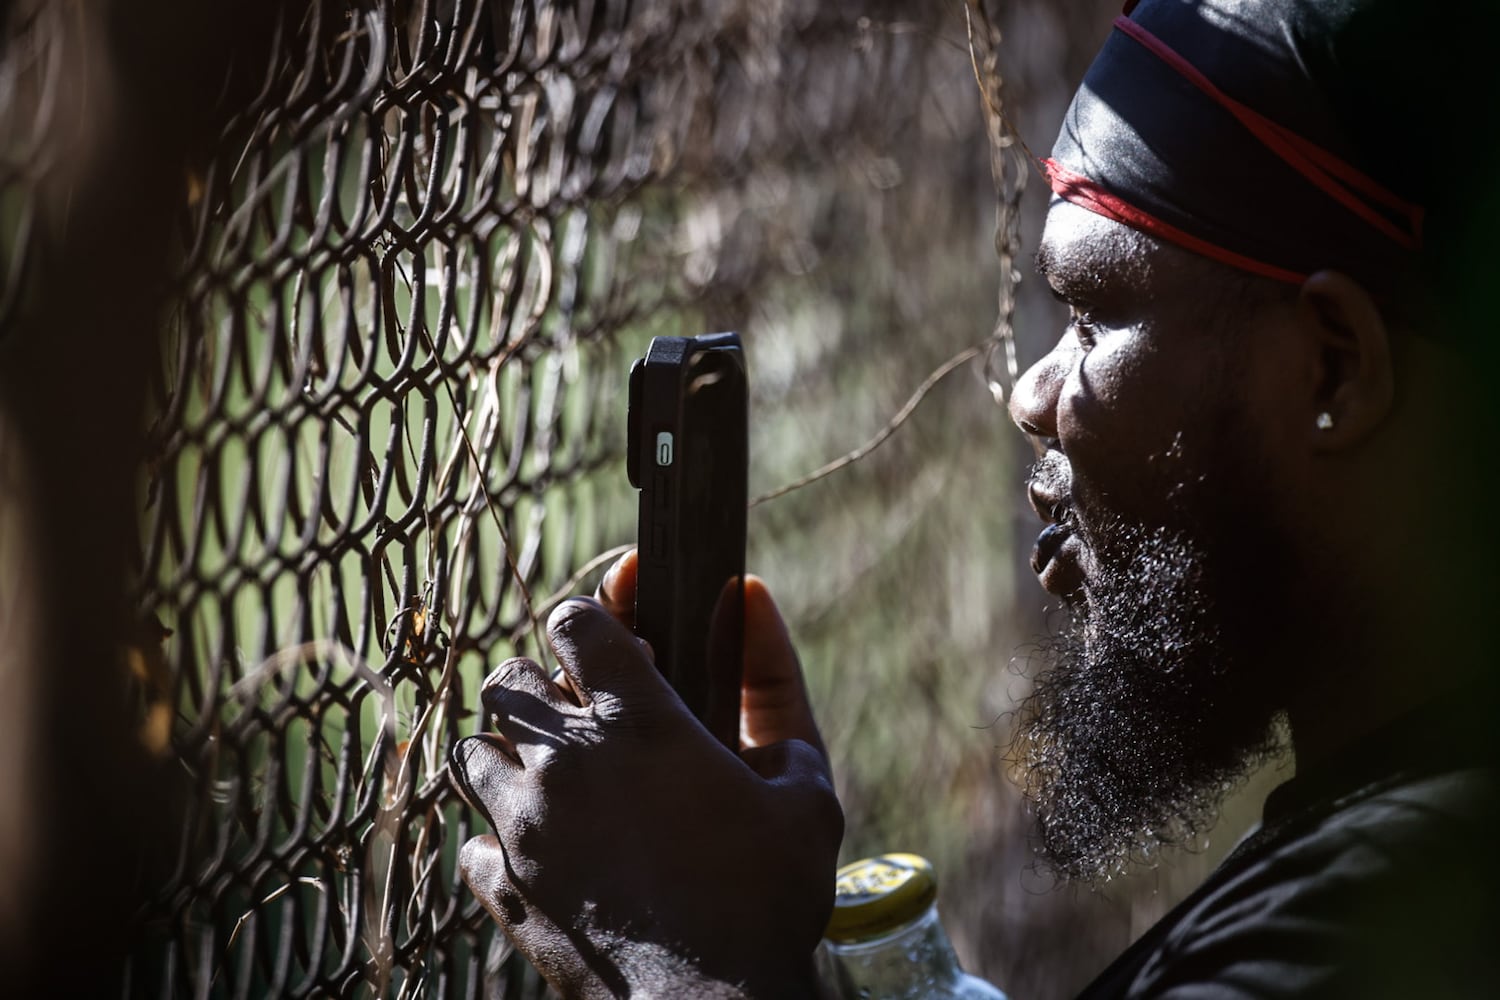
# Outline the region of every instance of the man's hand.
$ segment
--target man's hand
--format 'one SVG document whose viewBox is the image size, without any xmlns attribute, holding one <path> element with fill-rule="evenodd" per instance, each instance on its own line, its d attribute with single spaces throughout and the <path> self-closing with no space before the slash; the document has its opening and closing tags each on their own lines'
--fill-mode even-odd
<svg viewBox="0 0 1500 1000">
<path fill-rule="evenodd" d="M 465 844 L 460 858 L 465 880 L 518 946 L 566 996 L 813 995 L 811 955 L 829 916 L 842 818 L 792 646 L 775 605 L 759 579 L 746 579 L 745 677 L 739 758 L 722 746 L 692 717 L 652 664 L 649 651 L 627 628 L 634 602 L 635 560 L 632 552 L 611 569 L 596 601 L 573 599 L 554 611 L 547 629 L 564 671 L 556 684 L 530 660 L 509 660 L 487 679 L 481 695 L 486 709 L 497 717 L 498 734 L 470 737 L 455 746 L 451 771 L 470 802 L 488 817 L 496 833 Z"/>
</svg>

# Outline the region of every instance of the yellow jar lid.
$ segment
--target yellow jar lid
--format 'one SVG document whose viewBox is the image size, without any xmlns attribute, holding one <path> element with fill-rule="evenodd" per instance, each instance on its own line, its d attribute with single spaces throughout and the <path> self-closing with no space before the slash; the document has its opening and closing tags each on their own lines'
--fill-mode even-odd
<svg viewBox="0 0 1500 1000">
<path fill-rule="evenodd" d="M 936 879 L 931 864 L 921 856 L 905 853 L 891 853 L 854 862 L 840 868 L 836 874 L 836 896 L 833 913 L 825 935 L 829 940 L 844 943 L 878 937 L 920 917 L 935 900 L 937 892 Z"/>
</svg>

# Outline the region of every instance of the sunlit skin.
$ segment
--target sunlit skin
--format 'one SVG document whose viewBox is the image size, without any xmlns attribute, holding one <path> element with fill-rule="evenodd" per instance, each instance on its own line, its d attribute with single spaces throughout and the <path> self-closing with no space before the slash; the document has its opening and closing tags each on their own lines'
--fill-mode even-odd
<svg viewBox="0 0 1500 1000">
<path fill-rule="evenodd" d="M 455 775 L 467 799 L 492 820 L 497 833 L 469 840 L 459 857 L 465 880 L 520 949 L 565 996 L 813 997 L 811 955 L 831 912 L 833 875 L 843 824 L 825 751 L 809 706 L 796 653 L 771 596 L 759 578 L 747 577 L 741 753 L 733 756 L 692 717 L 650 661 L 650 650 L 627 630 L 637 581 L 634 552 L 611 568 L 594 600 L 569 600 L 549 619 L 548 634 L 563 670 L 555 683 L 531 660 L 508 660 L 484 683 L 483 704 L 498 718 L 499 734 L 462 740 L 454 750 Z"/>
<path fill-rule="evenodd" d="M 1331 752 L 1450 684 L 1470 658 L 1468 629 L 1445 628 L 1453 609 L 1480 597 L 1443 583 L 1468 579 L 1474 548 L 1461 544 L 1474 508 L 1463 466 L 1433 446 L 1453 437 L 1474 382 L 1454 351 L 1388 327 L 1372 294 L 1338 273 L 1322 271 L 1237 318 L 1200 260 L 1061 202 L 1050 210 L 1038 264 L 1074 318 L 1055 346 L 1017 385 L 1010 412 L 1058 473 L 1031 492 L 1044 520 L 1068 513 L 1078 530 L 1041 561 L 1041 581 L 1051 592 L 1078 599 L 1115 517 L 1148 524 L 1172 519 L 1174 484 L 1232 469 L 1248 496 L 1245 516 L 1274 529 L 1285 551 L 1250 551 L 1274 586 L 1224 594 L 1263 629 L 1265 683 L 1283 691 L 1299 765 Z M 627 628 L 635 581 L 632 555 L 608 575 L 596 601 L 567 602 L 548 626 L 564 672 L 556 683 L 527 661 L 505 663 L 485 684 L 484 705 L 500 717 L 500 735 L 463 740 L 454 751 L 456 779 L 498 830 L 466 844 L 460 860 L 469 885 L 520 948 L 568 996 L 812 996 L 810 955 L 826 918 L 842 822 L 793 645 L 764 583 L 748 581 L 742 755 L 731 755 L 688 714 Z M 1439 506 L 1458 544 L 1443 544 L 1425 530 Z M 1198 447 L 1232 440 L 1234 455 Z"/>
<path fill-rule="evenodd" d="M 1071 476 L 1068 498 L 1033 489 L 1032 500 L 1045 521 L 1065 499 L 1081 527 L 1041 569 L 1041 583 L 1058 595 L 1074 594 L 1091 569 L 1093 554 L 1081 538 L 1114 514 L 1149 523 L 1165 515 L 1168 490 L 1181 471 L 1160 469 L 1180 433 L 1192 439 L 1206 410 L 1228 408 L 1249 439 L 1246 460 L 1255 463 L 1256 510 L 1286 533 L 1288 551 L 1266 555 L 1287 570 L 1279 593 L 1238 595 L 1254 605 L 1275 649 L 1275 682 L 1306 672 L 1309 680 L 1286 706 L 1299 759 L 1304 762 L 1332 751 L 1454 682 L 1467 657 L 1467 631 L 1446 625 L 1474 595 L 1443 583 L 1468 579 L 1479 548 L 1464 525 L 1471 515 L 1469 463 L 1445 455 L 1444 442 L 1466 439 L 1463 414 L 1474 382 L 1457 352 L 1436 340 L 1389 328 L 1373 295 L 1342 274 L 1326 270 L 1278 293 L 1237 327 L 1215 331 L 1205 310 L 1205 265 L 1200 259 L 1061 200 L 1049 210 L 1037 263 L 1044 279 L 1070 310 L 1071 322 L 1051 351 L 1023 375 L 1012 397 L 1011 417 L 1041 450 L 1052 450 Z M 1441 506 L 1441 535 L 1430 533 L 1437 506 Z M 1218 398 L 1202 402 L 1205 385 L 1216 385 Z M 1317 426 L 1325 411 L 1334 419 L 1332 429 Z"/>
<path fill-rule="evenodd" d="M 1257 350 L 1246 354 L 1231 380 L 1221 375 L 1230 354 L 1219 331 L 1207 328 L 1195 283 L 1202 268 L 1181 266 L 1186 255 L 1064 201 L 1050 211 L 1037 266 L 1053 292 L 1070 310 L 1069 325 L 1050 352 L 1024 374 L 1011 398 L 1011 418 L 1041 447 L 1062 453 L 1072 476 L 1069 498 L 1033 490 L 1032 501 L 1044 519 L 1065 499 L 1085 532 L 1098 532 L 1105 514 L 1152 523 L 1162 519 L 1176 471 L 1157 468 L 1181 443 L 1178 437 L 1201 432 L 1188 418 L 1209 404 L 1199 401 L 1225 381 L 1236 398 L 1212 400 L 1211 405 L 1237 409 L 1258 432 L 1257 453 L 1277 462 L 1265 472 L 1290 488 L 1304 472 L 1293 457 L 1316 416 L 1286 404 L 1317 376 L 1305 358 L 1287 364 L 1295 332 L 1282 309 L 1262 318 L 1253 332 Z M 1044 587 L 1062 596 L 1075 591 L 1089 570 L 1092 553 L 1075 533 L 1040 571 Z"/>
</svg>

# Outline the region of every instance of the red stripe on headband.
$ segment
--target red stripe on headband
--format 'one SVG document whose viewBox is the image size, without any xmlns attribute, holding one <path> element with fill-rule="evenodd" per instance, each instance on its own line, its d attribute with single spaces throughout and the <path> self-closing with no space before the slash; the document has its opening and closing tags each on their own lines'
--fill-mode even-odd
<svg viewBox="0 0 1500 1000">
<path fill-rule="evenodd" d="M 1166 63 L 1230 113 L 1265 146 L 1314 185 L 1402 247 L 1411 250 L 1420 249 L 1422 209 L 1403 200 L 1333 154 L 1276 123 L 1219 90 L 1206 76 L 1183 57 L 1138 23 L 1123 16 L 1115 18 L 1114 26 Z M 1359 193 L 1401 215 L 1407 227 L 1402 228 L 1360 199 Z"/>
<path fill-rule="evenodd" d="M 1307 275 L 1282 268 L 1237 253 L 1188 233 L 1126 202 L 1083 174 L 1076 173 L 1048 158 L 1041 161 L 1052 190 L 1063 199 L 1097 214 L 1158 237 L 1199 254 L 1242 270 L 1280 281 L 1299 285 L 1306 280 Z"/>
</svg>

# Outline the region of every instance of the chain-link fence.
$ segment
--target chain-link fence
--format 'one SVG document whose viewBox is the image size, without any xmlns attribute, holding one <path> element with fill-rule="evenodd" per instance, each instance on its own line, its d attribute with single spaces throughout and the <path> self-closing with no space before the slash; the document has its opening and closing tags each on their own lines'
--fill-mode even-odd
<svg viewBox="0 0 1500 1000">
<path fill-rule="evenodd" d="M 765 270 L 796 271 L 817 244 L 795 230 L 734 245 L 723 228 L 723 195 L 752 199 L 768 165 L 861 133 L 862 120 L 891 111 L 891 93 L 924 91 L 923 45 L 820 6 L 601 2 L 314 4 L 279 23 L 258 96 L 230 120 L 211 158 L 189 166 L 179 282 L 150 408 L 140 604 L 160 623 L 160 643 L 139 656 L 151 691 L 147 735 L 182 764 L 184 819 L 174 866 L 146 910 L 131 985 L 197 993 L 453 995 L 515 990 L 524 977 L 455 875 L 454 850 L 475 828 L 445 780 L 446 747 L 474 726 L 471 706 L 486 665 L 516 649 L 539 656 L 534 624 L 592 555 L 628 538 L 629 499 L 619 479 L 621 375 L 647 334 L 673 332 L 715 297 L 737 312 L 756 294 Z M 761 98 L 767 88 L 804 95 L 791 107 Z"/>
<path fill-rule="evenodd" d="M 876 453 L 752 513 L 751 565 L 769 577 L 795 625 L 851 822 L 849 852 L 896 848 L 926 851 L 954 878 L 946 897 L 961 949 L 1020 996 L 1060 995 L 1079 983 L 1037 978 L 1024 959 L 1086 950 L 1080 981 L 1129 931 L 1097 932 L 1099 910 L 998 877 L 988 885 L 959 873 L 1015 872 L 1025 866 L 1019 807 L 999 778 L 1003 726 L 987 728 L 1025 687 L 1003 664 L 1031 627 L 1011 586 L 1021 463 L 986 381 L 1003 383 L 1007 357 L 987 336 L 1011 304 L 1021 158 L 996 114 L 1050 124 L 1107 18 L 1079 23 L 1102 3 L 990 5 L 993 27 L 979 5 L 718 0 L 324 0 L 285 6 L 199 76 L 202 138 L 156 161 L 170 182 L 174 234 L 162 337 L 150 358 L 127 666 L 139 696 L 136 741 L 155 757 L 164 821 L 138 877 L 126 991 L 133 995 L 533 996 L 542 989 L 458 881 L 456 851 L 481 821 L 455 797 L 444 772 L 449 745 L 478 727 L 476 688 L 490 665 L 516 652 L 545 657 L 535 623 L 557 599 L 593 586 L 592 557 L 632 540 L 635 504 L 622 472 L 624 372 L 652 335 L 735 328 L 745 333 L 753 381 L 752 492 L 767 492 L 877 435 L 927 374 L 955 356 L 969 358 Z M 49 142 L 9 145 L 0 187 L 8 253 L 0 265 L 0 340 L 35 281 L 31 207 L 61 140 L 87 144 L 99 117 L 37 114 L 6 132 Z M 69 67 L 29 42 L 60 8 L 11 16 L 4 110 L 45 108 Z"/>
</svg>

